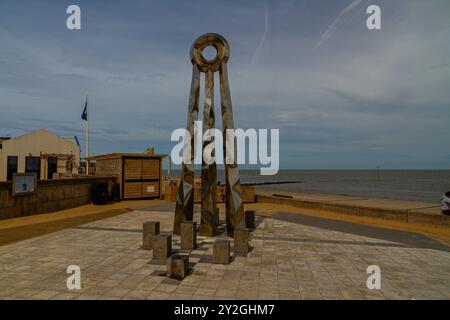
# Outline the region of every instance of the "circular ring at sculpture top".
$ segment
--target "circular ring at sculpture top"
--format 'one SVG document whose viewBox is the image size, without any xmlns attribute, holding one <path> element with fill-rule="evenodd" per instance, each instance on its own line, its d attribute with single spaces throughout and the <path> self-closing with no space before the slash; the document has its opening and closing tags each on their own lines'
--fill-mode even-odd
<svg viewBox="0 0 450 320">
<path fill-rule="evenodd" d="M 209 70 L 215 72 L 219 70 L 222 62 L 226 63 L 228 61 L 230 53 L 229 45 L 225 38 L 218 34 L 212 33 L 208 33 L 202 35 L 196 39 L 192 46 L 190 51 L 191 61 L 193 64 L 197 64 L 201 72 L 206 72 Z M 217 52 L 216 56 L 210 60 L 204 58 L 202 52 L 205 48 L 211 46 L 215 48 Z"/>
</svg>

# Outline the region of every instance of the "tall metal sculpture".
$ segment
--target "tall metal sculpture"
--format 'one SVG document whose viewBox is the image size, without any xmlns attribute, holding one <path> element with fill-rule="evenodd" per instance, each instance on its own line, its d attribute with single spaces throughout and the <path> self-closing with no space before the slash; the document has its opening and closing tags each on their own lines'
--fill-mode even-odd
<svg viewBox="0 0 450 320">
<path fill-rule="evenodd" d="M 214 99 L 214 73 L 219 71 L 220 85 L 223 141 L 223 153 L 225 158 L 229 152 L 234 152 L 233 162 L 228 164 L 225 160 L 225 177 L 226 181 L 225 195 L 227 234 L 233 236 L 235 228 L 244 226 L 244 212 L 238 166 L 236 162 L 236 148 L 227 151 L 226 135 L 227 129 L 234 129 L 234 125 L 230 92 L 227 69 L 227 63 L 230 53 L 229 45 L 223 37 L 217 34 L 209 33 L 198 37 L 190 49 L 190 54 L 193 70 L 190 93 L 187 126 L 191 138 L 190 142 L 191 148 L 190 163 L 183 163 L 180 187 L 178 191 L 173 230 L 174 234 L 180 234 L 181 221 L 193 221 L 194 195 L 194 147 L 195 143 L 194 136 L 195 122 L 198 118 L 199 106 L 200 72 L 205 73 L 205 93 L 203 130 L 215 128 Z M 216 234 L 219 218 L 216 208 L 217 176 L 216 164 L 206 164 L 203 159 L 201 174 L 201 213 L 200 234 L 206 236 L 212 236 Z M 203 57 L 202 52 L 208 46 L 214 47 L 218 53 L 214 59 L 208 60 Z M 204 142 L 202 149 L 206 146 Z"/>
</svg>

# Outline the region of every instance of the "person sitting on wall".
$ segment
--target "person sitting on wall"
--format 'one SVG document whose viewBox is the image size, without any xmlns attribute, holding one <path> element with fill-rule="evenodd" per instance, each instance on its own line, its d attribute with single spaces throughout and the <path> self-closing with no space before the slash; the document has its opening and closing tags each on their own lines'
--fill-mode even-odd
<svg viewBox="0 0 450 320">
<path fill-rule="evenodd" d="M 441 198 L 441 209 L 442 213 L 446 215 L 450 215 L 450 191 L 447 191 Z"/>
</svg>

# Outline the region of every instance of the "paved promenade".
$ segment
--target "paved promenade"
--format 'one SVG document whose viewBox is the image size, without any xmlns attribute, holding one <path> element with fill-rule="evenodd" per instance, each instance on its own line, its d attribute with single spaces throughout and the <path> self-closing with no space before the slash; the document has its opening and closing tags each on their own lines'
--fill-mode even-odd
<svg viewBox="0 0 450 320">
<path fill-rule="evenodd" d="M 5 299 L 223 299 L 450 299 L 450 249 L 441 243 L 419 235 L 306 216 L 284 211 L 265 212 L 257 217 L 257 227 L 252 236 L 251 244 L 253 248 L 247 257 L 236 256 L 230 265 L 211 265 L 213 239 L 199 237 L 199 248 L 189 253 L 193 272 L 181 282 L 164 277 L 165 266 L 152 261 L 152 251 L 141 249 L 142 239 L 142 223 L 148 220 L 160 220 L 162 231 L 170 231 L 173 217 L 173 204 L 127 213 L 14 243 L 0 247 L 0 298 Z M 68 290 L 66 286 L 66 268 L 70 265 L 78 265 L 81 269 L 82 290 Z M 381 269 L 381 290 L 370 290 L 365 286 L 368 275 L 365 270 L 371 265 L 378 265 Z M 179 251 L 179 237 L 174 236 L 174 249 Z"/>
</svg>

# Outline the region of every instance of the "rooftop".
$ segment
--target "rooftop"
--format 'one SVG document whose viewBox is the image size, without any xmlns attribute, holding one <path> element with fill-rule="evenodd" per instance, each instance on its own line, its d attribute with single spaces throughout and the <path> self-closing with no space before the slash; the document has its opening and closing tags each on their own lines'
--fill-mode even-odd
<svg viewBox="0 0 450 320">
<path fill-rule="evenodd" d="M 155 157 L 159 158 L 163 158 L 167 156 L 166 154 L 161 154 L 133 153 L 107 153 L 109 154 L 104 154 L 100 155 L 92 156 L 87 159 L 92 160 L 96 160 L 112 158 L 125 157 L 134 157 L 151 158 L 155 158 Z"/>
</svg>

